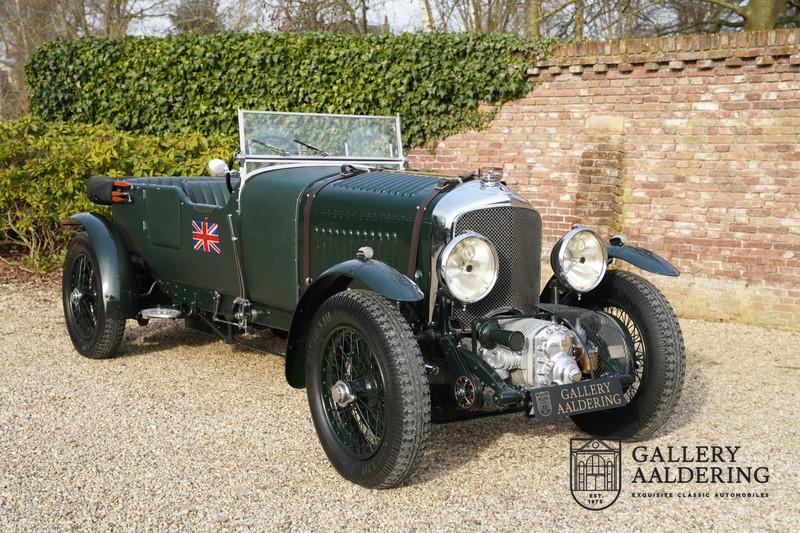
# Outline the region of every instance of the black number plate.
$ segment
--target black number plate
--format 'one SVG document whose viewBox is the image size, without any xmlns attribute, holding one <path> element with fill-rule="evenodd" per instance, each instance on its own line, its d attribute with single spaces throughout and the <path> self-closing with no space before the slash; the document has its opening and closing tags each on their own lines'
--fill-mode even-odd
<svg viewBox="0 0 800 533">
<path fill-rule="evenodd" d="M 576 414 L 617 408 L 625 405 L 625 401 L 620 380 L 618 377 L 598 378 L 567 385 L 557 385 L 529 390 L 530 400 L 528 415 L 534 417 L 538 420 L 548 420 L 567 417 Z"/>
</svg>

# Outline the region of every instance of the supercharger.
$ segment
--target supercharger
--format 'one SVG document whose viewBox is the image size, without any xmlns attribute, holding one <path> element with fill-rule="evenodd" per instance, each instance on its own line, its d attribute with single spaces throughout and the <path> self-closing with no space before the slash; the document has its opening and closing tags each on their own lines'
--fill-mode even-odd
<svg viewBox="0 0 800 533">
<path fill-rule="evenodd" d="M 521 332 L 524 336 L 525 342 L 523 348 L 517 352 L 498 344 L 490 348 L 478 346 L 479 355 L 504 379 L 510 379 L 511 383 L 531 388 L 543 387 L 555 384 L 563 385 L 580 381 L 582 376 L 581 359 L 585 355 L 581 349 L 576 347 L 575 334 L 567 327 L 550 321 L 527 317 L 502 319 L 497 321 L 504 330 Z"/>
</svg>

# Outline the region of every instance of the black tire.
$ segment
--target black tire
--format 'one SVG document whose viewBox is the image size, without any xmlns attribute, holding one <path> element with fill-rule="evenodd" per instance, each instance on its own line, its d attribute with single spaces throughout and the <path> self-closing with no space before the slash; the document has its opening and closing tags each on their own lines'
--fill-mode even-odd
<svg viewBox="0 0 800 533">
<path fill-rule="evenodd" d="M 566 297 L 562 303 L 606 312 L 615 316 L 633 336 L 639 335 L 636 352 L 643 366 L 635 388 L 625 394 L 634 393 L 626 406 L 614 410 L 582 414 L 571 417 L 576 425 L 585 432 L 600 437 L 613 437 L 631 440 L 645 439 L 662 427 L 677 405 L 683 385 L 685 373 L 685 356 L 684 341 L 678 320 L 669 302 L 655 286 L 644 278 L 630 272 L 618 270 L 609 270 L 600 285 L 595 289 L 583 295 L 579 302 L 573 293 Z"/>
<path fill-rule="evenodd" d="M 421 459 L 430 431 L 431 404 L 429 386 L 420 350 L 407 322 L 395 304 L 370 291 L 349 290 L 335 295 L 324 302 L 315 315 L 308 342 L 305 370 L 309 405 L 314 425 L 322 446 L 330 461 L 339 473 L 350 481 L 369 488 L 387 488 L 399 485 L 411 475 Z M 354 398 L 345 406 L 336 404 L 331 386 L 340 382 L 346 383 Z"/>
<path fill-rule="evenodd" d="M 125 320 L 112 318 L 106 315 L 103 304 L 102 281 L 94 248 L 86 233 L 79 233 L 70 242 L 65 260 L 62 277 L 62 300 L 65 320 L 70 338 L 76 350 L 83 356 L 94 359 L 110 358 L 116 355 L 124 333 Z"/>
</svg>

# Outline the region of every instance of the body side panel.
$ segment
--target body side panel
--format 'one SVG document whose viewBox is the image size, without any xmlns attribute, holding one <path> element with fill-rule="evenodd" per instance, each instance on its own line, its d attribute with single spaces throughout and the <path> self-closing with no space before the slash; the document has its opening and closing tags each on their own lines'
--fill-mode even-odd
<svg viewBox="0 0 800 533">
<path fill-rule="evenodd" d="M 338 167 L 297 167 L 267 171 L 248 177 L 240 196 L 241 240 L 244 269 L 247 275 L 249 296 L 252 301 L 285 310 L 293 310 L 299 299 L 299 261 L 302 230 L 302 203 L 306 189 L 317 181 L 339 173 Z"/>
<path fill-rule="evenodd" d="M 130 193 L 134 202 L 130 204 L 116 204 L 112 207 L 113 219 L 123 230 L 132 250 L 144 259 L 154 279 L 173 281 L 230 295 L 238 294 L 238 281 L 227 215 L 235 212 L 236 202 L 233 196 L 224 207 L 193 203 L 182 188 L 176 185 L 135 184 Z M 210 249 L 194 250 L 193 221 L 216 234 L 220 254 Z"/>
</svg>

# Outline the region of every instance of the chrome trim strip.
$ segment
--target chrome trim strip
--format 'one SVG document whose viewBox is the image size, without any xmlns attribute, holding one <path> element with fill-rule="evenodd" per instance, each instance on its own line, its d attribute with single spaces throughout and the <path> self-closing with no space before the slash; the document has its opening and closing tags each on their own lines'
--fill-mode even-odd
<svg viewBox="0 0 800 533">
<path fill-rule="evenodd" d="M 357 163 L 362 162 L 375 163 L 379 163 L 387 165 L 403 165 L 403 161 L 398 159 L 388 158 L 380 158 L 360 157 L 356 156 L 349 158 L 345 156 L 316 156 L 312 155 L 294 156 L 268 156 L 246 155 L 245 160 L 253 162 L 271 162 L 294 161 L 317 161 L 321 162 L 330 161 L 337 161 L 341 163 Z"/>
<path fill-rule="evenodd" d="M 397 116 L 387 115 L 368 115 L 346 114 L 333 114 L 327 113 L 305 112 L 287 112 L 269 111 L 259 110 L 239 109 L 242 112 L 257 114 L 288 115 L 313 116 L 321 116 L 345 118 L 382 118 L 389 119 L 394 118 Z"/>
<path fill-rule="evenodd" d="M 240 146 L 239 149 L 241 155 L 244 159 L 245 152 L 246 154 L 245 148 L 244 125 L 244 110 L 240 108 L 237 108 L 239 137 Z M 246 162 L 243 158 L 242 164 L 240 165 L 243 169 Z"/>
<path fill-rule="evenodd" d="M 397 146 L 399 151 L 398 158 L 400 161 L 400 168 L 401 170 L 405 169 L 405 156 L 403 148 L 402 138 L 401 133 L 401 127 L 400 118 L 399 114 L 395 115 L 396 123 Z"/>
</svg>

